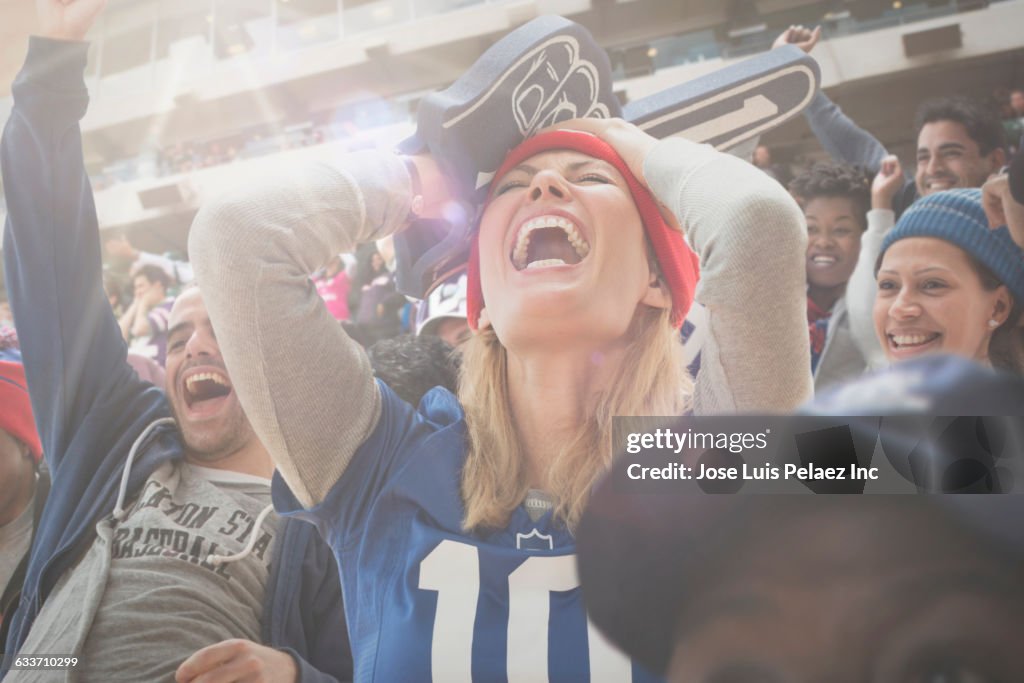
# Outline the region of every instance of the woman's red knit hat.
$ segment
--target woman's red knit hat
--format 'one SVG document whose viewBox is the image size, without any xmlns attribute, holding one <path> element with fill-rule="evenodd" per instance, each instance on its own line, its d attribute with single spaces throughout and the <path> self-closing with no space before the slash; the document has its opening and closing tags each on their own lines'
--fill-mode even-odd
<svg viewBox="0 0 1024 683">
<path fill-rule="evenodd" d="M 681 233 L 666 223 L 652 194 L 632 173 L 625 162 L 611 145 L 591 134 L 578 131 L 558 130 L 531 137 L 509 152 L 494 177 L 488 201 L 493 194 L 495 183 L 510 170 L 528 158 L 545 151 L 557 149 L 573 150 L 607 162 L 614 166 L 624 178 L 640 215 L 646 234 L 652 245 L 665 283 L 671 294 L 673 305 L 671 321 L 674 327 L 680 328 L 693 302 L 693 295 L 699 276 L 699 262 L 696 255 L 685 242 Z M 468 265 L 467 311 L 469 326 L 476 331 L 480 313 L 484 305 L 480 276 L 478 238 L 478 230 L 473 239 Z"/>
</svg>

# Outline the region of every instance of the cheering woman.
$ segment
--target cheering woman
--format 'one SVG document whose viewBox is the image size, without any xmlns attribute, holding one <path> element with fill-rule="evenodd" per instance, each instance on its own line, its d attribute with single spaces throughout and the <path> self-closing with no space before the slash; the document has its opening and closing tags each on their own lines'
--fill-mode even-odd
<svg viewBox="0 0 1024 683">
<path fill-rule="evenodd" d="M 588 622 L 578 589 L 573 533 L 592 484 L 610 463 L 612 416 L 791 410 L 811 395 L 805 316 L 805 234 L 798 206 L 775 181 L 739 159 L 680 139 L 657 141 L 622 120 L 586 119 L 539 134 L 511 150 L 491 183 L 469 263 L 468 313 L 475 335 L 466 348 L 458 397 L 437 388 L 412 407 L 375 380 L 363 351 L 334 323 L 307 277 L 335 254 L 401 230 L 418 216 L 441 215 L 449 198 L 444 177 L 433 159 L 365 151 L 258 183 L 201 209 L 191 232 L 190 251 L 232 380 L 251 422 L 276 461 L 275 506 L 316 524 L 335 552 L 341 567 L 357 681 L 642 681 L 648 676 L 608 645 Z M 698 377 L 687 376 L 677 330 L 694 298 L 708 309 L 708 328 Z"/>
</svg>

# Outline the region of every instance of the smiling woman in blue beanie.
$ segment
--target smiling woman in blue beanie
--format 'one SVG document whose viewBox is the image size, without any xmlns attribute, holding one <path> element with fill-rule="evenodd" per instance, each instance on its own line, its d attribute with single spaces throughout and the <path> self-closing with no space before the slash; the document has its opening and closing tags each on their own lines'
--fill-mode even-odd
<svg viewBox="0 0 1024 683">
<path fill-rule="evenodd" d="M 980 189 L 957 189 L 934 194 L 914 202 L 884 240 L 876 266 L 877 292 L 873 314 L 876 333 L 891 363 L 929 353 L 944 352 L 965 356 L 986 364 L 1024 375 L 1024 328 L 1020 325 L 1024 303 L 1024 250 L 1014 242 L 1005 226 L 990 230 L 982 204 Z"/>
</svg>

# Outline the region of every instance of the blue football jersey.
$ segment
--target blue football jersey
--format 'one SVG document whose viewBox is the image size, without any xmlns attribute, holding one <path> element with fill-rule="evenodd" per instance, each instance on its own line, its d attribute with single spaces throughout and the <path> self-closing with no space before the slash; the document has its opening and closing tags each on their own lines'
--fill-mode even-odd
<svg viewBox="0 0 1024 683">
<path fill-rule="evenodd" d="M 572 535 L 548 513 L 533 523 L 523 507 L 516 510 L 505 530 L 489 535 L 466 534 L 461 527 L 464 511 L 458 486 L 465 455 L 465 423 L 461 407 L 451 392 L 434 388 L 415 410 L 381 383 L 382 415 L 374 433 L 356 452 L 348 468 L 320 505 L 304 511 L 277 475 L 274 484 L 275 505 L 285 513 L 315 522 L 339 561 L 357 682 L 432 682 L 436 683 L 570 681 L 584 683 L 644 683 L 657 680 L 610 645 L 588 620 L 583 606 Z"/>
</svg>

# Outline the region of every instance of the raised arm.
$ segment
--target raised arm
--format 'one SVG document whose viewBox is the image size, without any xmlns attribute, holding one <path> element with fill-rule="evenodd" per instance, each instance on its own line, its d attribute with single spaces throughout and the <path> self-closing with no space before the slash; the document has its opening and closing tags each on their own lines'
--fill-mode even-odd
<svg viewBox="0 0 1024 683">
<path fill-rule="evenodd" d="M 296 498 L 308 508 L 320 500 L 343 473 L 357 447 L 372 433 L 380 414 L 380 398 L 367 356 L 341 329 L 319 297 L 309 275 L 336 254 L 354 249 L 357 244 L 389 235 L 407 223 L 412 200 L 412 178 L 399 158 L 389 153 L 363 152 L 350 155 L 335 164 L 314 164 L 288 170 L 202 207 L 193 224 L 189 242 L 190 257 L 236 391 L 252 424 Z"/>
<path fill-rule="evenodd" d="M 818 141 L 833 159 L 846 164 L 862 166 L 874 174 L 878 171 L 882 160 L 888 153 L 884 146 L 870 133 L 857 125 L 823 92 L 819 90 L 803 113 Z"/>
<path fill-rule="evenodd" d="M 883 160 L 881 169 L 873 180 L 871 191 L 871 209 L 867 215 L 867 228 L 861 239 L 861 246 L 857 264 L 847 284 L 846 299 L 850 323 L 850 330 L 854 340 L 867 362 L 868 370 L 884 367 L 887 363 L 881 343 L 875 332 L 873 318 L 873 309 L 877 292 L 875 265 L 886 234 L 894 227 L 896 220 L 892 207 L 895 197 L 902 186 L 903 173 L 898 158 L 890 155 Z"/>
<path fill-rule="evenodd" d="M 748 163 L 679 138 L 660 141 L 645 158 L 644 169 L 646 180 L 658 198 L 676 215 L 701 263 L 701 276 L 695 298 L 707 308 L 708 327 L 696 388 L 694 409 L 697 414 L 740 412 L 789 412 L 813 395 L 806 321 L 806 287 L 804 265 L 806 234 L 797 204 L 780 185 Z"/>
<path fill-rule="evenodd" d="M 873 320 L 873 310 L 877 289 L 874 267 L 881 249 L 881 245 L 887 233 L 895 224 L 894 211 L 887 209 L 873 209 L 867 213 L 867 229 L 862 236 L 859 259 L 847 284 L 846 301 L 850 324 L 850 330 L 854 340 L 867 362 L 867 369 L 872 370 L 885 367 L 887 363 L 881 343 L 876 336 Z"/>
<path fill-rule="evenodd" d="M 657 141 L 626 122 L 588 119 L 569 122 L 562 125 L 594 133 L 613 145 L 634 172 L 651 189 L 665 208 L 674 215 L 702 264 L 696 299 L 705 306 L 708 322 L 696 388 L 694 409 L 697 414 L 744 412 L 789 412 L 812 395 L 809 342 L 807 337 L 805 268 L 806 234 L 802 215 L 794 200 L 777 182 L 750 164 L 709 147 L 677 138 Z"/>
<path fill-rule="evenodd" d="M 996 228 L 1003 225 L 1007 226 L 1011 236 L 1018 245 L 1024 248 L 1024 204 L 1014 197 L 1013 191 L 1014 173 L 1024 173 L 1024 153 L 1018 153 L 1008 173 L 991 177 L 982 187 L 984 208 L 991 227 Z M 1024 185 L 1021 181 L 1017 180 L 1017 185 Z"/>
<path fill-rule="evenodd" d="M 99 235 L 93 197 L 84 166 L 78 122 L 85 112 L 89 98 L 83 80 L 88 45 L 82 42 L 32 37 L 26 62 L 12 86 L 14 106 L 0 145 L 0 158 L 8 207 L 4 238 L 4 260 L 7 285 L 15 315 L 36 419 L 49 465 L 54 472 L 74 434 L 95 404 L 119 400 L 118 388 L 132 387 L 133 372 L 125 362 L 126 347 L 103 290 Z M 41 2 L 45 27 L 54 35 L 75 36 L 57 31 L 74 27 L 69 17 L 74 7 L 57 0 Z M 80 13 L 98 12 L 103 2 L 75 2 Z M 46 24 L 46 11 L 53 15 Z"/>
<path fill-rule="evenodd" d="M 823 91 L 819 90 L 803 113 L 818 141 L 834 160 L 849 164 L 862 166 L 873 173 L 878 171 L 882 160 L 887 154 L 886 149 L 875 137 L 852 121 Z M 809 55 L 821 38 L 821 27 L 809 28 L 794 24 L 781 33 L 773 43 L 773 49 L 788 44 L 795 45 Z"/>
</svg>

